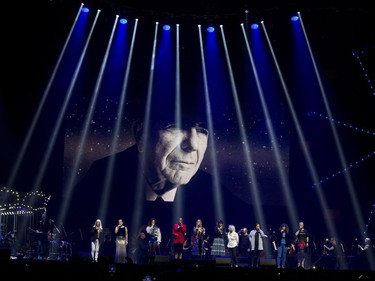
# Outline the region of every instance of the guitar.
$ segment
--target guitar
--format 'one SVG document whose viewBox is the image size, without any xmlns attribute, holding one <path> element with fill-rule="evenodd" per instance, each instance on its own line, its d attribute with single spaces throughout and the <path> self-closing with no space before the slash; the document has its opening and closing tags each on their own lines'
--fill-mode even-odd
<svg viewBox="0 0 375 281">
<path fill-rule="evenodd" d="M 44 232 L 37 230 L 33 229 L 30 227 L 28 227 L 28 231 L 29 231 L 37 235 L 38 235 L 44 239 L 45 238 L 46 240 L 50 240 L 52 239 L 52 235 L 51 231 L 45 232 Z"/>
<path fill-rule="evenodd" d="M 327 248 L 327 244 L 329 241 L 329 239 L 327 238 L 323 241 L 322 242 L 322 255 L 324 256 L 328 255 Z"/>
</svg>

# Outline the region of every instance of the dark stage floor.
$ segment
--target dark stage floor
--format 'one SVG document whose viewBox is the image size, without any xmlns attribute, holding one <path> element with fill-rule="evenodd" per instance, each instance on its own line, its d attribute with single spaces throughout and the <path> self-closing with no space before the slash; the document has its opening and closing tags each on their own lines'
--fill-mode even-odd
<svg viewBox="0 0 375 281">
<path fill-rule="evenodd" d="M 258 268 L 251 268 L 247 266 L 231 267 L 226 263 L 221 263 L 214 260 L 167 260 L 159 259 L 153 265 L 123 264 L 114 264 L 105 259 L 97 263 L 81 259 L 65 261 L 45 260 L 7 259 L 1 259 L 0 266 L 2 275 L 12 278 L 27 278 L 27 280 L 63 280 L 66 278 L 83 278 L 86 280 L 135 280 L 144 281 L 172 280 L 176 281 L 193 280 L 308 280 L 320 281 L 339 280 L 375 280 L 375 271 L 359 270 L 331 270 L 322 268 L 310 269 L 302 269 L 296 268 L 290 269 L 278 269 L 271 265 L 265 265 Z"/>
</svg>

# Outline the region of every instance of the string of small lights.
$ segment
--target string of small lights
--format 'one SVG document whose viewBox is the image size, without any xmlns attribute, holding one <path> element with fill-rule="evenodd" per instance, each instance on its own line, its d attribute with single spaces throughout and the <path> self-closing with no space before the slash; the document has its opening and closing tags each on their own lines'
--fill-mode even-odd
<svg viewBox="0 0 375 281">
<path fill-rule="evenodd" d="M 338 176 L 348 171 L 354 167 L 357 166 L 371 157 L 372 157 L 375 155 L 375 151 L 373 151 L 373 152 L 363 157 L 358 161 L 349 165 L 345 168 L 336 172 L 329 176 L 319 181 L 320 185 L 321 184 Z M 318 186 L 318 184 L 317 183 L 313 183 L 312 187 L 314 188 Z"/>
<path fill-rule="evenodd" d="M 23 194 L 13 189 L 5 186 L 0 189 L 0 215 L 23 215 L 32 214 L 38 211 L 45 210 L 51 197 L 52 196 L 48 196 L 41 191 L 35 191 Z"/>
<path fill-rule="evenodd" d="M 365 227 L 365 229 L 364 234 L 366 235 L 368 231 L 368 229 L 372 219 L 374 210 L 375 210 L 375 204 L 374 203 L 372 207 L 373 207 L 368 218 L 367 223 Z"/>
<path fill-rule="evenodd" d="M 309 111 L 308 116 L 313 117 L 315 117 L 327 120 L 336 124 L 340 126 L 346 127 L 353 130 L 363 133 L 375 136 L 375 132 L 374 132 L 357 127 L 351 125 L 329 117 L 322 114 L 319 114 L 315 112 L 310 112 Z M 338 176 L 348 171 L 354 167 L 357 166 L 375 155 L 375 151 L 372 151 L 372 152 L 362 157 L 361 159 L 350 164 L 346 167 L 321 180 L 319 180 L 320 185 L 321 184 Z M 318 186 L 318 184 L 313 182 L 312 187 L 314 188 Z"/>
<path fill-rule="evenodd" d="M 365 78 L 367 81 L 367 83 L 372 94 L 375 95 L 375 92 L 374 87 L 370 78 L 369 77 L 368 72 L 362 61 L 362 55 L 363 55 L 365 51 L 363 50 L 362 50 L 359 55 L 357 52 L 353 52 L 353 55 L 356 59 L 359 65 L 360 66 Z"/>
<path fill-rule="evenodd" d="M 308 115 L 310 117 L 315 117 L 327 120 L 330 122 L 332 122 L 340 126 L 342 126 L 362 133 L 371 135 L 375 136 L 375 132 L 361 128 L 357 127 L 341 121 L 334 119 L 322 114 L 320 114 L 316 112 L 309 112 Z"/>
<path fill-rule="evenodd" d="M 363 72 L 364 76 L 367 80 L 368 85 L 373 95 L 375 95 L 375 91 L 371 80 L 369 77 L 368 72 L 366 68 L 363 64 L 362 59 L 362 55 L 364 54 L 364 50 L 362 50 L 360 54 L 354 52 L 353 55 L 356 59 L 361 68 L 362 72 Z M 372 209 L 368 218 L 367 223 L 365 227 L 364 235 L 366 235 L 368 231 L 369 226 L 373 217 L 373 215 L 375 208 L 375 204 L 373 204 Z"/>
<path fill-rule="evenodd" d="M 15 190 L 11 188 L 3 187 L 0 190 L 0 214 L 2 215 L 6 215 L 10 210 L 14 210 L 17 206 L 19 202 L 20 198 L 20 194 Z"/>
</svg>

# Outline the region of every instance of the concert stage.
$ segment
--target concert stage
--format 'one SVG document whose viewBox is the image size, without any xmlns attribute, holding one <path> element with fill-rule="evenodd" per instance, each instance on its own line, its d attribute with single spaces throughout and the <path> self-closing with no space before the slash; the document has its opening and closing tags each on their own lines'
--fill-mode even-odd
<svg viewBox="0 0 375 281">
<path fill-rule="evenodd" d="M 2 275 L 14 278 L 26 278 L 29 280 L 51 280 L 51 278 L 57 278 L 61 279 L 82 277 L 86 280 L 120 280 L 149 281 L 176 280 L 180 281 L 189 280 L 234 280 L 238 281 L 245 280 L 304 280 L 319 281 L 342 280 L 375 280 L 375 271 L 357 270 L 328 270 L 323 268 L 309 269 L 301 269 L 297 268 L 289 269 L 277 269 L 272 265 L 266 264 L 258 268 L 251 268 L 247 266 L 231 267 L 227 263 L 214 260 L 177 260 L 156 259 L 154 265 L 142 265 L 130 263 L 124 264 L 115 264 L 106 259 L 103 259 L 97 263 L 81 259 L 65 261 L 45 260 L 7 259 L 1 259 L 0 263 Z"/>
</svg>

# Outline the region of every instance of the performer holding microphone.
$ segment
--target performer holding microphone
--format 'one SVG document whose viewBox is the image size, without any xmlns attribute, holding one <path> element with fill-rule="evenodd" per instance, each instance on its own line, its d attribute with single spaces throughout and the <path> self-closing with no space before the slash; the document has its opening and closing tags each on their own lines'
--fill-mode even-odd
<svg viewBox="0 0 375 281">
<path fill-rule="evenodd" d="M 38 229 L 34 232 L 37 233 L 38 249 L 38 259 L 49 259 L 50 242 L 52 238 L 52 234 L 54 226 L 53 225 L 52 220 L 47 219 L 47 211 L 45 210 L 43 214 L 42 212 L 41 218 L 38 225 Z"/>
<path fill-rule="evenodd" d="M 97 219 L 92 227 L 91 232 L 91 254 L 92 260 L 93 262 L 97 262 L 98 260 L 100 245 L 102 241 L 103 235 L 103 229 L 102 224 L 100 219 Z"/>
<path fill-rule="evenodd" d="M 128 243 L 128 231 L 127 227 L 123 224 L 123 220 L 122 219 L 118 219 L 118 226 L 115 227 L 116 243 L 115 262 L 118 263 L 126 263 L 127 252 L 126 247 Z"/>
<path fill-rule="evenodd" d="M 205 235 L 206 235 L 205 228 L 204 226 L 203 228 L 203 224 L 201 219 L 197 219 L 195 225 L 193 229 L 192 253 L 194 256 L 198 256 L 198 258 L 202 258 L 204 257 L 206 253 L 204 245 Z"/>
<path fill-rule="evenodd" d="M 187 229 L 186 224 L 183 223 L 183 218 L 179 217 L 178 221 L 173 227 L 172 231 L 173 241 L 173 247 L 175 258 L 176 259 L 182 259 L 183 251 L 183 245 L 185 241 L 185 237 Z"/>
<path fill-rule="evenodd" d="M 305 266 L 305 262 L 307 254 L 307 250 L 309 245 L 309 234 L 307 230 L 306 230 L 304 226 L 304 222 L 299 222 L 299 227 L 295 234 L 296 238 L 296 243 L 297 257 L 298 267 L 300 267 L 304 268 Z"/>
<path fill-rule="evenodd" d="M 147 227 L 146 226 L 146 231 L 149 235 L 149 256 L 150 254 L 149 263 L 152 264 L 155 262 L 156 251 L 159 246 L 161 242 L 161 233 L 160 229 L 157 225 L 156 220 L 155 218 L 151 218 Z"/>
</svg>

